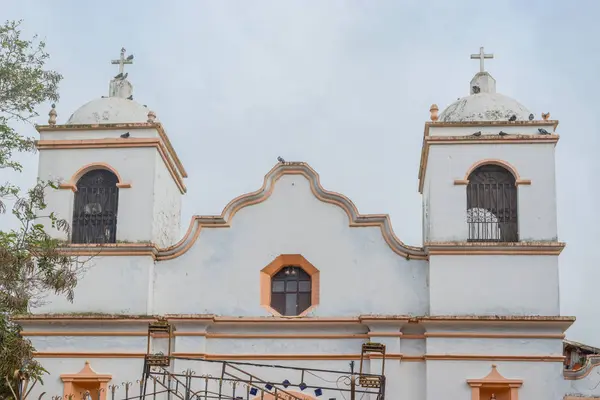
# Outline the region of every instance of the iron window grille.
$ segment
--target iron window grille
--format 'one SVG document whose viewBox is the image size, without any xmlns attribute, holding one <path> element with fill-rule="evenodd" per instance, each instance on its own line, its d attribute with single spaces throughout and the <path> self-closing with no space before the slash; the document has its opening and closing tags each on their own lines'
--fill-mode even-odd
<svg viewBox="0 0 600 400">
<path fill-rule="evenodd" d="M 116 237 L 118 202 L 118 179 L 114 173 L 100 169 L 88 172 L 81 177 L 77 183 L 77 190 L 75 194 L 72 229 L 72 243 L 89 244 L 116 243 Z"/>
<path fill-rule="evenodd" d="M 468 241 L 477 242 L 518 242 L 518 227 L 517 190 L 515 178 L 510 172 L 501 166 L 493 165 L 483 165 L 470 174 L 467 189 L 467 209 Z"/>
</svg>

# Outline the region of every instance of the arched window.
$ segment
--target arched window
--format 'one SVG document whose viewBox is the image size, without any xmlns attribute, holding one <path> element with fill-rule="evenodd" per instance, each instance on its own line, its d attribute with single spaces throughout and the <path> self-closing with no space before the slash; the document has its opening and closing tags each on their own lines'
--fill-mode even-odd
<svg viewBox="0 0 600 400">
<path fill-rule="evenodd" d="M 482 165 L 476 169 L 469 175 L 467 189 L 467 221 L 469 229 L 468 241 L 483 241 L 514 242 L 518 241 L 518 225 L 517 192 L 515 177 L 506 169 L 497 165 Z"/>
<path fill-rule="evenodd" d="M 72 229 L 72 243 L 92 243 L 96 244 L 116 242 L 116 237 L 118 202 L 117 176 L 109 170 L 97 169 L 85 173 L 77 182 L 77 190 L 75 194 Z"/>
<path fill-rule="evenodd" d="M 300 314 L 311 306 L 311 276 L 300 267 L 292 266 L 286 266 L 271 278 L 271 307 L 282 315 L 289 316 L 294 316 Z"/>
</svg>

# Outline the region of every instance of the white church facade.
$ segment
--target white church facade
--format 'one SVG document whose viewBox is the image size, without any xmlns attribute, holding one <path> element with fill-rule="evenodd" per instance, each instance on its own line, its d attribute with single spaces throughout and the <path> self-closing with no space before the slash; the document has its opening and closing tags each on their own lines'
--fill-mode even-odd
<svg viewBox="0 0 600 400">
<path fill-rule="evenodd" d="M 85 104 L 59 125 L 53 109 L 49 125 L 39 126 L 39 178 L 62 178 L 60 189 L 48 192 L 49 209 L 72 220 L 67 253 L 92 258 L 76 289 L 74 302 L 49 294 L 46 304 L 16 319 L 36 349 L 36 356 L 50 374 L 36 391 L 79 398 L 87 392 L 102 399 L 124 398 L 127 392 L 137 394 L 148 353 L 169 358 L 164 370 L 173 375 L 171 398 L 186 398 L 185 386 L 195 398 L 290 399 L 350 399 L 350 387 L 355 385 L 356 399 L 382 399 L 382 387 L 367 389 L 358 376 L 386 376 L 383 385 L 386 399 L 560 399 L 569 394 L 593 395 L 583 383 L 591 374 L 564 373 L 563 338 L 575 318 L 560 315 L 558 260 L 565 245 L 557 237 L 555 162 L 558 122 L 545 114 L 536 116 L 515 100 L 497 93 L 495 79 L 483 69 L 484 52 L 480 52 L 481 68 L 470 83 L 470 93 L 439 113 L 436 105 L 431 107 L 431 121 L 426 122 L 417 185 L 423 199 L 423 246 L 409 246 L 396 236 L 387 215 L 361 215 L 349 198 L 321 186 L 317 172 L 304 162 L 279 162 L 266 174 L 262 188 L 233 199 L 218 216 L 194 216 L 182 238 L 181 205 L 187 174 L 155 112 L 131 99 L 132 87 L 122 69 L 128 60 L 122 51 L 120 75 L 111 82 L 110 95 Z M 239 380 L 219 379 L 229 364 L 241 370 Z M 360 352 L 364 343 L 385 345 L 385 354 Z M 159 393 L 152 378 L 143 391 Z M 292 368 L 262 367 L 253 364 L 277 365 Z M 188 385 L 188 376 L 199 377 Z M 164 391 L 156 398 L 169 398 Z"/>
</svg>

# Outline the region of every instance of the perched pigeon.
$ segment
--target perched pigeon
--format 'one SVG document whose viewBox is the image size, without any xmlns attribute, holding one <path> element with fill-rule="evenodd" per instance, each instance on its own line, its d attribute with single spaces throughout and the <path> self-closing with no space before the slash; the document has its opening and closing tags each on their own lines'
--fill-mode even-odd
<svg viewBox="0 0 600 400">
<path fill-rule="evenodd" d="M 529 120 L 532 121 L 534 118 L 534 114 L 531 113 L 529 116 Z"/>
<path fill-rule="evenodd" d="M 508 120 L 508 121 L 513 122 L 517 120 L 517 116 L 516 115 L 512 115 Z"/>
<path fill-rule="evenodd" d="M 128 73 L 125 73 L 122 78 L 122 79 L 126 79 L 128 75 Z"/>
<path fill-rule="evenodd" d="M 129 95 L 131 96 L 127 97 L 128 100 L 133 100 L 133 95 Z"/>
<path fill-rule="evenodd" d="M 120 135 L 121 138 L 128 138 L 130 137 L 130 133 L 128 132 L 125 133 Z"/>
<path fill-rule="evenodd" d="M 476 94 L 480 93 L 480 89 L 481 90 L 479 86 L 473 86 L 472 89 L 474 94 Z"/>
<path fill-rule="evenodd" d="M 474 133 L 470 136 L 474 136 L 477 137 L 481 136 L 481 131 L 478 131 Z"/>
<path fill-rule="evenodd" d="M 500 131 L 499 134 L 499 136 L 505 136 L 509 134 L 503 131 Z"/>
<path fill-rule="evenodd" d="M 546 130 L 542 128 L 539 128 L 538 130 L 540 134 L 544 135 L 548 135 L 551 133 Z"/>
<path fill-rule="evenodd" d="M 129 55 L 126 59 L 126 60 L 130 61 L 134 59 L 134 55 Z"/>
<path fill-rule="evenodd" d="M 121 79 L 123 77 L 123 73 L 120 73 L 113 78 L 115 79 Z"/>
<path fill-rule="evenodd" d="M 285 161 L 282 157 L 278 156 L 277 159 L 277 161 L 281 163 L 285 163 Z"/>
</svg>

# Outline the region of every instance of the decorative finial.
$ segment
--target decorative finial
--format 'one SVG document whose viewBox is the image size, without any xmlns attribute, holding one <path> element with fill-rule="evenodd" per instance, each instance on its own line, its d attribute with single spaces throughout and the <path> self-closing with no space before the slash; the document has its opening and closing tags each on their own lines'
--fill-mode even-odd
<svg viewBox="0 0 600 400">
<path fill-rule="evenodd" d="M 148 119 L 147 120 L 148 123 L 154 123 L 156 118 L 156 113 L 153 111 L 149 111 L 147 115 Z"/>
<path fill-rule="evenodd" d="M 120 58 L 116 60 L 111 60 L 111 64 L 115 65 L 119 65 L 119 73 L 111 80 L 110 84 L 109 93 L 109 97 L 132 98 L 132 91 L 133 89 L 131 83 L 127 79 L 128 73 L 124 73 L 124 66 L 127 64 L 133 64 L 133 55 L 129 55 L 128 57 L 125 57 L 126 48 L 121 48 Z"/>
<path fill-rule="evenodd" d="M 57 112 L 55 108 L 55 104 L 54 103 L 51 105 L 51 109 L 48 115 L 49 115 L 49 117 L 48 121 L 49 125 L 56 125 L 57 116 Z"/>
<path fill-rule="evenodd" d="M 438 118 L 438 113 L 439 109 L 437 105 L 438 104 L 432 104 L 430 108 L 430 114 L 431 112 L 430 118 L 433 122 L 437 121 L 439 117 Z"/>
<path fill-rule="evenodd" d="M 549 112 L 547 113 L 542 113 L 541 116 L 542 114 L 542 118 L 545 122 L 546 121 L 550 118 L 550 114 Z"/>
<path fill-rule="evenodd" d="M 485 72 L 484 63 L 484 59 L 492 59 L 494 58 L 493 54 L 486 54 L 484 51 L 484 47 L 480 47 L 480 50 L 478 54 L 473 54 L 469 57 L 472 59 L 479 59 L 480 61 L 480 73 L 481 73 Z"/>
</svg>

